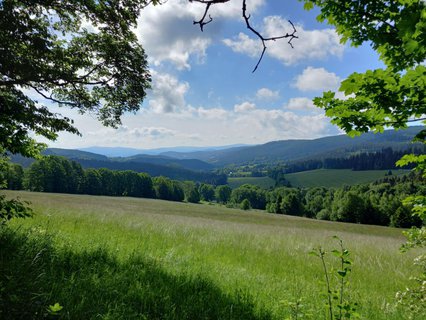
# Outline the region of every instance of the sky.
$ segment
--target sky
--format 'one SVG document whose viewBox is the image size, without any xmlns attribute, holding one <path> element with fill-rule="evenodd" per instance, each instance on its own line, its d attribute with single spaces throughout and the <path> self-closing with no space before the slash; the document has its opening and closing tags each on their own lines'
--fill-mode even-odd
<svg viewBox="0 0 426 320">
<path fill-rule="evenodd" d="M 295 0 L 247 0 L 247 9 L 251 16 L 250 23 L 264 36 L 277 36 L 293 31 L 288 19 L 296 26 L 298 39 L 294 39 L 292 49 L 285 39 L 267 43 L 267 51 L 257 71 L 252 73 L 262 50 L 262 44 L 246 27 L 241 15 L 241 0 L 232 0 L 226 4 L 213 5 L 210 11 L 213 21 L 204 27 L 204 33 L 193 22 L 202 16 L 205 7 L 183 0 L 168 0 L 164 5 L 147 7 L 141 13 L 135 33 L 147 53 L 152 80 L 152 86 L 139 112 L 123 115 L 121 126 L 117 129 L 103 127 L 92 115 L 80 115 L 66 108 L 51 107 L 56 111 L 73 119 L 83 137 L 61 132 L 56 142 L 48 142 L 49 146 L 63 148 L 80 148 L 93 146 L 128 147 L 143 149 L 183 146 L 221 146 L 239 144 L 259 144 L 271 141 L 293 139 L 312 139 L 342 133 L 320 110 L 313 105 L 312 99 L 326 90 L 338 91 L 340 82 L 351 74 L 382 66 L 377 55 L 368 44 L 355 48 L 348 44 L 342 45 L 338 36 L 331 26 L 315 21 L 319 10 L 305 11 L 302 2 Z"/>
</svg>

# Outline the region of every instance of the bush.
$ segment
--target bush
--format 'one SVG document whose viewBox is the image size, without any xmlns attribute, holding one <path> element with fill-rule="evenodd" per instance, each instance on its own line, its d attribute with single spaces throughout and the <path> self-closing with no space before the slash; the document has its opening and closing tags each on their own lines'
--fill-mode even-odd
<svg viewBox="0 0 426 320">
<path fill-rule="evenodd" d="M 325 209 L 323 209 L 317 213 L 316 218 L 319 220 L 330 220 L 330 215 L 329 210 Z"/>
<path fill-rule="evenodd" d="M 248 199 L 244 199 L 240 204 L 240 208 L 243 210 L 249 210 L 251 208 L 250 205 L 250 201 Z"/>
</svg>

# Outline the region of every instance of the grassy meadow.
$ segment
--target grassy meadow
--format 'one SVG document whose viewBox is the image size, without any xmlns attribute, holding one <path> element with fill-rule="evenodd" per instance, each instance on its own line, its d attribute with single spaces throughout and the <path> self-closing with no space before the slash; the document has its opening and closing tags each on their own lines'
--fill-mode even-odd
<svg viewBox="0 0 426 320">
<path fill-rule="evenodd" d="M 285 178 L 290 182 L 293 187 L 321 187 L 319 186 L 336 188 L 341 187 L 344 185 L 353 185 L 372 182 L 385 177 L 389 170 L 377 170 L 357 171 L 353 171 L 349 169 L 319 169 L 315 170 L 286 174 Z M 399 175 L 408 173 L 410 170 L 392 170 L 392 175 Z"/>
<path fill-rule="evenodd" d="M 353 171 L 349 169 L 319 169 L 317 170 L 313 170 L 294 173 L 285 174 L 285 178 L 290 182 L 293 187 L 309 188 L 310 187 L 320 187 L 337 188 L 346 185 L 353 185 L 372 182 L 385 177 L 388 172 L 388 170 Z M 234 189 L 244 184 L 249 184 L 258 186 L 264 189 L 269 189 L 275 187 L 275 181 L 269 177 L 229 177 L 228 182 L 229 186 Z M 400 175 L 408 173 L 410 170 L 392 170 L 393 175 Z"/>
<path fill-rule="evenodd" d="M 404 239 L 399 229 L 311 220 L 295 217 L 269 214 L 265 212 L 236 210 L 214 205 L 189 204 L 147 199 L 103 197 L 6 191 L 7 195 L 30 201 L 36 214 L 30 219 L 11 221 L 7 227 L 0 227 L 0 266 L 1 270 L 0 319 L 41 319 L 50 318 L 77 319 L 284 319 L 290 316 L 290 310 L 286 303 L 302 298 L 305 310 L 310 311 L 313 319 L 325 319 L 324 277 L 320 260 L 308 254 L 311 249 L 320 245 L 329 251 L 338 245 L 331 237 L 337 235 L 343 239 L 353 258 L 353 271 L 350 276 L 350 296 L 360 304 L 359 312 L 363 319 L 404 319 L 403 315 L 393 307 L 395 292 L 405 288 L 409 275 L 413 274 L 412 259 L 416 253 L 400 254 L 398 250 Z M 48 311 L 48 307 L 58 302 L 62 308 L 56 315 Z M 326 261 L 337 268 L 337 261 L 329 254 Z"/>
</svg>

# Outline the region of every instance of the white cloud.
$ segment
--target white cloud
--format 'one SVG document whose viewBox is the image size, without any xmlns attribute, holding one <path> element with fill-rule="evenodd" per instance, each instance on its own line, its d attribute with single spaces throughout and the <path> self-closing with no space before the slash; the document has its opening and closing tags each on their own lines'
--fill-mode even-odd
<svg viewBox="0 0 426 320">
<path fill-rule="evenodd" d="M 149 101 L 149 106 L 154 112 L 159 113 L 165 113 L 178 112 L 186 107 L 185 95 L 189 88 L 189 84 L 185 82 L 181 82 L 176 78 L 169 74 L 164 74 L 152 71 L 152 90 L 150 94 Z"/>
<path fill-rule="evenodd" d="M 241 3 L 238 1 L 231 1 L 230 3 L 213 5 L 209 10 L 209 14 L 214 18 L 213 22 L 204 27 L 203 33 L 198 26 L 192 22 L 198 20 L 203 16 L 205 5 L 197 3 L 191 3 L 186 0 L 170 0 L 159 6 L 149 6 L 143 10 L 138 21 L 138 26 L 136 30 L 139 39 L 147 53 L 150 63 L 157 66 L 166 60 L 172 63 L 179 69 L 191 69 L 190 58 L 195 57 L 199 63 L 203 62 L 206 56 L 206 50 L 212 43 L 214 38 L 220 38 L 221 21 L 224 19 L 234 19 L 241 16 Z M 252 0 L 247 3 L 251 12 L 255 12 L 266 0 Z"/>
<path fill-rule="evenodd" d="M 329 72 L 323 68 L 319 68 L 307 67 L 302 73 L 302 74 L 296 77 L 295 87 L 302 91 L 318 91 L 337 90 L 339 86 L 341 80 L 335 73 Z"/>
<path fill-rule="evenodd" d="M 316 107 L 311 99 L 304 97 L 297 97 L 295 98 L 291 98 L 285 106 L 285 109 L 291 110 L 308 111 L 318 111 L 322 110 Z"/>
<path fill-rule="evenodd" d="M 226 110 L 219 108 L 209 108 L 209 109 L 200 107 L 202 108 L 200 108 L 197 109 L 199 117 L 210 119 L 223 119 L 227 116 L 228 112 Z"/>
<path fill-rule="evenodd" d="M 234 107 L 234 111 L 237 113 L 241 113 L 251 111 L 256 109 L 256 105 L 252 103 L 248 102 L 243 102 L 243 103 L 235 105 Z"/>
<path fill-rule="evenodd" d="M 260 56 L 262 49 L 260 42 L 254 39 L 243 33 L 239 33 L 238 37 L 237 38 L 233 40 L 229 39 L 225 39 L 224 38 L 223 43 L 229 47 L 235 52 L 246 54 L 252 57 Z"/>
<path fill-rule="evenodd" d="M 279 92 L 277 91 L 273 91 L 267 88 L 262 88 L 258 90 L 256 94 L 256 97 L 261 100 L 275 100 L 279 98 Z"/>
<path fill-rule="evenodd" d="M 275 110 L 258 109 L 248 114 L 244 114 L 238 117 L 235 122 L 240 131 L 258 140 L 260 137 L 265 141 L 288 139 L 299 139 L 316 138 L 325 134 L 329 131 L 330 127 L 328 118 L 321 114 L 311 115 L 298 115 L 292 112 L 274 109 Z"/>
<path fill-rule="evenodd" d="M 158 65 L 165 61 L 171 62 L 179 69 L 190 69 L 189 59 L 192 54 L 200 60 L 204 59 L 206 50 L 211 42 L 211 38 L 200 32 L 200 30 L 193 26 L 192 22 L 197 13 L 197 7 L 190 4 L 186 1 L 180 0 L 169 1 L 159 6 L 149 6 L 143 10 L 139 19 L 136 31 L 140 41 L 147 53 L 151 64 Z"/>
<path fill-rule="evenodd" d="M 217 4 L 210 7 L 209 13 L 213 19 L 222 18 L 228 18 L 232 19 L 241 17 L 241 12 L 242 8 L 241 5 L 241 1 L 234 1 L 229 2 L 225 4 Z M 265 4 L 266 0 L 247 0 L 247 10 L 251 13 L 249 14 L 254 14 L 259 8 Z M 200 18 L 202 14 L 205 7 L 204 4 L 197 9 L 197 17 Z"/>
<path fill-rule="evenodd" d="M 172 137 L 176 135 L 177 131 L 161 127 L 145 127 L 141 128 L 135 128 L 128 131 L 129 135 L 133 137 L 138 138 L 148 137 L 154 139 L 162 139 L 168 137 Z"/>
<path fill-rule="evenodd" d="M 123 125 L 117 130 L 103 127 L 100 123 L 93 119 L 89 122 L 86 117 L 76 114 L 74 118 L 78 119 L 79 127 L 84 137 L 61 133 L 57 143 L 48 143 L 54 147 L 71 148 L 89 146 L 123 146 L 139 148 L 151 148 L 183 145 L 206 146 L 223 145 L 239 143 L 256 144 L 275 140 L 292 139 L 307 139 L 316 138 L 326 135 L 339 133 L 323 114 L 314 113 L 306 114 L 298 114 L 282 109 L 269 110 L 265 109 L 253 109 L 248 112 L 240 112 L 218 108 L 209 108 L 203 107 L 195 108 L 188 106 L 180 113 L 155 113 L 153 109 L 148 109 L 135 115 L 126 115 L 123 119 Z"/>
<path fill-rule="evenodd" d="M 294 49 L 289 45 L 285 39 L 281 40 L 268 42 L 266 54 L 279 60 L 286 65 L 293 65 L 301 61 L 312 60 L 322 60 L 332 56 L 342 57 L 344 46 L 340 44 L 340 39 L 334 29 L 310 30 L 305 30 L 300 24 L 295 24 L 298 38 L 293 40 Z M 233 51 L 246 54 L 252 57 L 259 57 L 262 49 L 260 41 L 254 37 L 250 37 L 241 32 L 236 39 L 224 39 L 223 43 L 232 49 Z M 278 16 L 269 16 L 264 18 L 263 25 L 259 30 L 264 37 L 273 37 L 291 33 L 293 29 L 289 22 Z"/>
<path fill-rule="evenodd" d="M 222 120 L 226 118 L 229 112 L 222 108 L 206 108 L 202 107 L 196 108 L 189 106 L 186 111 L 186 114 L 187 118 L 192 118 L 194 117 L 214 120 Z"/>
</svg>

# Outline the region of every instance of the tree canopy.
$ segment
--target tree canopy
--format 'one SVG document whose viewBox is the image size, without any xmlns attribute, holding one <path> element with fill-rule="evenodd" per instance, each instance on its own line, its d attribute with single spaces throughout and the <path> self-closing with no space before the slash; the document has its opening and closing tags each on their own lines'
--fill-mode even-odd
<svg viewBox="0 0 426 320">
<path fill-rule="evenodd" d="M 360 73 L 353 73 L 341 83 L 340 91 L 346 95 L 346 99 L 339 99 L 333 91 L 325 92 L 322 97 L 315 98 L 313 103 L 324 109 L 333 122 L 350 134 L 354 135 L 371 130 L 381 132 L 387 127 L 406 128 L 409 122 L 421 120 L 426 125 L 426 2 L 422 0 L 400 0 L 384 1 L 362 0 L 338 0 L 333 1 L 321 0 L 305 0 L 305 8 L 310 9 L 317 5 L 322 10 L 317 19 L 334 25 L 343 42 L 350 41 L 352 45 L 357 46 L 369 41 L 387 67 Z M 414 261 L 422 270 L 419 276 L 415 277 L 416 285 L 396 294 L 400 304 L 407 307 L 408 316 L 424 316 L 426 312 L 424 305 L 426 286 L 426 255 L 423 253 Z M 426 221 L 426 198 L 424 194 L 407 197 L 403 202 L 405 206 L 411 206 L 413 217 Z M 426 248 L 426 226 L 414 228 L 406 233 L 408 241 L 404 248 Z M 414 163 L 426 178 L 426 155 L 406 155 L 397 164 L 402 165 Z M 405 226 L 408 210 L 401 206 L 395 213 L 394 225 Z M 353 211 L 360 211 L 352 205 L 359 201 L 353 197 L 346 199 L 346 209 Z M 416 135 L 416 140 L 426 143 L 426 128 Z M 345 216 L 345 212 L 341 211 L 336 213 Z"/>
<path fill-rule="evenodd" d="M 151 80 L 144 51 L 132 29 L 135 25 L 141 9 L 149 3 L 155 4 L 159 1 L 138 0 L 134 1 L 112 0 L 77 0 L 73 1 L 39 0 L 34 1 L 2 0 L 0 4 L 0 135 L 5 138 L 0 140 L 0 151 L 34 156 L 41 147 L 31 136 L 32 132 L 53 141 L 59 131 L 78 132 L 72 120 L 51 111 L 44 102 L 51 102 L 77 109 L 81 113 L 89 112 L 96 115 L 103 124 L 114 127 L 120 124 L 120 117 L 125 112 L 133 112 L 138 110 L 145 96 Z"/>
<path fill-rule="evenodd" d="M 383 69 L 369 70 L 364 73 L 353 73 L 341 83 L 340 91 L 346 95 L 347 99 L 339 99 L 334 92 L 325 92 L 323 96 L 314 100 L 316 105 L 325 109 L 327 116 L 331 117 L 332 121 L 351 135 L 372 130 L 379 132 L 383 131 L 386 127 L 405 128 L 408 122 L 418 120 L 425 120 L 426 110 L 426 68 L 423 63 L 426 58 L 426 2 L 419 0 L 374 1 L 370 0 L 355 1 L 351 0 L 336 1 L 310 0 L 305 2 L 305 8 L 310 9 L 316 5 L 320 7 L 321 11 L 317 18 L 321 22 L 326 21 L 335 27 L 343 42 L 350 41 L 352 45 L 358 46 L 368 41 L 387 67 Z M 424 137 L 424 132 L 418 136 Z"/>
</svg>

